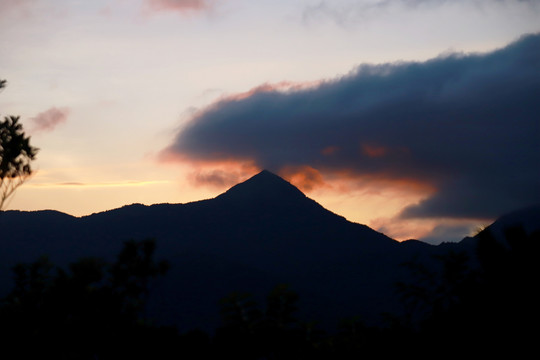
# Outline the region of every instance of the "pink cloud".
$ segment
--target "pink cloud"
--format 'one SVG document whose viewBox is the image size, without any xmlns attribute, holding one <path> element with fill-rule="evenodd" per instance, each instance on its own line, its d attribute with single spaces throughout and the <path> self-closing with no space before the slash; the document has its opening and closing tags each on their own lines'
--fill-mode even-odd
<svg viewBox="0 0 540 360">
<path fill-rule="evenodd" d="M 204 10 L 210 7 L 210 2 L 212 1 L 206 0 L 146 0 L 146 3 L 150 10 L 157 11 L 177 11 L 182 12 L 193 11 L 197 11 Z"/>
<path fill-rule="evenodd" d="M 58 125 L 66 122 L 69 114 L 69 108 L 59 108 L 53 107 L 40 113 L 31 119 L 33 126 L 33 132 L 48 132 L 54 130 Z"/>
<path fill-rule="evenodd" d="M 38 1 L 36 0 L 0 0 L 0 18 L 6 18 L 13 17 L 16 19 L 26 18 L 30 17 L 34 14 L 35 6 Z"/>
<path fill-rule="evenodd" d="M 1 1 L 0 2 L 0 9 L 2 12 L 5 11 L 19 9 L 23 9 L 35 2 L 34 0 L 3 0 Z"/>
</svg>

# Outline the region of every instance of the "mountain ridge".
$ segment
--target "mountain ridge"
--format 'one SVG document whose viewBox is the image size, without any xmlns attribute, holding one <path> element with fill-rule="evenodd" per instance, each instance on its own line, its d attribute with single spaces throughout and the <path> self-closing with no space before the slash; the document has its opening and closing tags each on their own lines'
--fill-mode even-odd
<svg viewBox="0 0 540 360">
<path fill-rule="evenodd" d="M 79 218 L 57 214 L 59 221 L 38 221 L 39 213 L 6 212 L 0 216 L 0 226 L 9 230 L 4 234 L 10 241 L 0 241 L 0 262 L 6 265 L 0 271 L 0 289 L 4 294 L 10 283 L 10 267 L 17 262 L 31 262 L 46 253 L 56 265 L 64 266 L 82 257 L 100 257 L 112 262 L 125 240 L 155 238 L 157 242 L 156 256 L 171 262 L 171 269 L 150 305 L 152 314 L 161 321 L 192 327 L 215 327 L 215 323 L 202 325 L 198 319 L 219 319 L 216 307 L 218 300 L 233 291 L 250 291 L 261 297 L 279 282 L 289 283 L 307 299 L 315 299 L 306 306 L 307 311 L 317 312 L 318 304 L 331 302 L 333 310 L 328 312 L 329 319 L 337 311 L 343 314 L 358 302 L 371 301 L 369 297 L 345 284 L 355 279 L 362 288 L 374 282 L 373 269 L 398 261 L 400 247 L 398 242 L 364 225 L 350 222 L 344 218 L 327 210 L 288 182 L 269 172 L 263 171 L 214 198 L 182 204 L 131 205 Z M 187 298 L 180 289 L 190 289 L 192 296 Z M 339 297 L 329 300 L 326 292 L 335 293 Z M 392 271 L 385 271 L 380 273 L 387 278 Z M 181 309 L 190 309 L 188 315 Z M 383 285 L 386 294 L 390 290 Z"/>
<path fill-rule="evenodd" d="M 56 211 L 32 212 L 8 211 L 0 214 L 0 226 L 4 231 L 0 243 L 0 296 L 5 294 L 11 283 L 10 267 L 19 262 L 31 262 L 46 253 L 56 265 L 64 266 L 83 257 L 101 257 L 108 261 L 113 261 L 125 240 L 155 238 L 157 242 L 156 256 L 171 263 L 171 270 L 155 289 L 149 303 L 149 315 L 159 323 L 175 325 L 182 329 L 215 329 L 219 322 L 218 300 L 234 291 L 248 291 L 262 299 L 277 283 L 286 283 L 301 296 L 301 307 L 309 316 L 327 324 L 340 317 L 359 315 L 368 323 L 378 321 L 380 313 L 397 311 L 399 305 L 394 293 L 394 284 L 407 278 L 400 264 L 414 259 L 426 259 L 452 249 L 458 250 L 464 247 L 459 243 L 435 246 L 417 241 L 399 242 L 362 224 L 354 223 L 326 209 L 285 180 L 267 171 L 263 171 L 214 198 L 181 204 L 134 204 L 78 218 Z"/>
</svg>

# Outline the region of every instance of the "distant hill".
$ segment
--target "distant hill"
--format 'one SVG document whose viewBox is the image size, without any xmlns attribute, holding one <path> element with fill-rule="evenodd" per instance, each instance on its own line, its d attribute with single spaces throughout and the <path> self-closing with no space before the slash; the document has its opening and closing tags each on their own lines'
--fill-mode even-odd
<svg viewBox="0 0 540 360">
<path fill-rule="evenodd" d="M 184 330 L 196 328 L 211 330 L 219 324 L 219 299 L 234 291 L 251 292 L 260 302 L 276 284 L 286 283 L 300 295 L 300 306 L 306 319 L 316 319 L 327 327 L 341 317 L 360 315 L 367 323 L 380 321 L 379 313 L 399 311 L 399 305 L 394 292 L 395 281 L 407 279 L 401 264 L 412 259 L 428 259 L 434 254 L 446 252 L 451 248 L 471 251 L 470 242 L 433 246 L 417 241 L 398 242 L 364 225 L 353 223 L 325 209 L 282 178 L 267 171 L 263 171 L 215 198 L 186 204 L 132 205 L 79 218 L 53 211 L 22 212 L 9 210 L 0 214 L 1 237 L 0 242 L 0 296 L 10 289 L 10 267 L 19 262 L 29 262 L 46 253 L 53 262 L 62 266 L 83 256 L 98 256 L 112 261 L 126 239 L 157 239 L 157 258 L 169 260 L 171 267 L 169 273 L 154 286 L 147 313 L 160 323 L 173 324 Z"/>
</svg>

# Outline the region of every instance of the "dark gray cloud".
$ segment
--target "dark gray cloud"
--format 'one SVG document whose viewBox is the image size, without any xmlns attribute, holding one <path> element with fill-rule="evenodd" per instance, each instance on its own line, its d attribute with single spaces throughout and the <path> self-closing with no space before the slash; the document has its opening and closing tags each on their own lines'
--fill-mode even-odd
<svg viewBox="0 0 540 360">
<path fill-rule="evenodd" d="M 249 161 L 260 167 L 279 172 L 285 168 L 310 167 L 324 174 L 348 174 L 351 178 L 366 176 L 418 182 L 432 185 L 437 191 L 423 202 L 405 209 L 402 217 L 466 217 L 489 218 L 528 204 L 540 202 L 540 41 L 539 34 L 524 37 L 502 49 L 486 54 L 453 54 L 423 62 L 392 63 L 377 65 L 362 65 L 346 76 L 323 82 L 315 87 L 285 92 L 273 91 L 266 86 L 248 96 L 220 101 L 198 113 L 186 127 L 182 129 L 165 152 L 194 162 Z"/>
</svg>

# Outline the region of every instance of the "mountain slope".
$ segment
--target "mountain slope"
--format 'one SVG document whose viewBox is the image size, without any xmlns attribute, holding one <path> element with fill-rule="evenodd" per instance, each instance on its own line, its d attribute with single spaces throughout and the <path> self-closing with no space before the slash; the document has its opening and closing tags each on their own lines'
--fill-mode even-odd
<svg viewBox="0 0 540 360">
<path fill-rule="evenodd" d="M 436 248 L 422 243 L 401 244 L 363 225 L 353 223 L 325 209 L 289 183 L 265 170 L 215 198 L 186 204 L 132 205 L 80 218 L 54 212 L 5 212 L 0 214 L 0 226 L 5 230 L 0 241 L 0 287 L 3 295 L 9 287 L 10 267 L 18 262 L 29 262 L 46 253 L 54 263 L 64 265 L 83 256 L 97 256 L 112 260 L 121 248 L 123 240 L 153 238 L 157 240 L 157 256 L 171 262 L 171 271 L 154 288 L 148 313 L 160 322 L 178 325 L 182 329 L 200 328 L 211 329 L 219 324 L 218 300 L 233 291 L 249 291 L 261 300 L 277 283 L 288 283 L 300 296 L 300 308 L 304 310 L 307 319 L 317 319 L 327 324 L 343 316 L 362 315 L 366 321 L 376 321 L 380 312 L 396 310 L 397 302 L 393 295 L 395 281 L 403 279 L 400 264 L 413 256 L 428 256 Z"/>
</svg>

